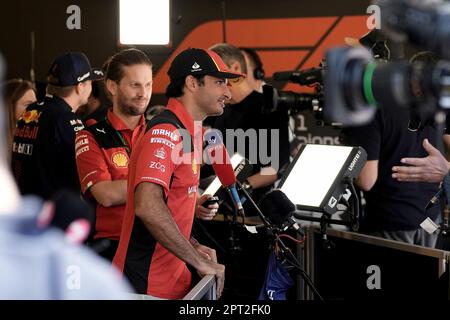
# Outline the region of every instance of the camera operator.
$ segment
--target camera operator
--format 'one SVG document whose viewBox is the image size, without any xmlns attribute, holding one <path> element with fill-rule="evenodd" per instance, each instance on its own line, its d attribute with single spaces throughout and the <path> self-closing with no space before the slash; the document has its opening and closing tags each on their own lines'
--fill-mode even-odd
<svg viewBox="0 0 450 320">
<path fill-rule="evenodd" d="M 358 127 L 348 127 L 343 129 L 341 137 L 343 144 L 361 146 L 367 151 L 368 159 L 357 181 L 358 186 L 364 191 L 366 200 L 365 212 L 361 222 L 361 232 L 389 239 L 430 247 L 434 247 L 437 239 L 437 233 L 428 234 L 420 225 L 427 217 L 436 222 L 439 216 L 439 205 L 432 206 L 428 211 L 425 209 L 429 200 L 435 195 L 439 187 L 438 183 L 427 183 L 419 182 L 403 183 L 393 178 L 391 168 L 399 165 L 404 157 L 424 157 L 429 149 L 429 140 L 432 144 L 436 143 L 437 132 L 433 122 L 424 118 L 414 119 L 410 117 L 410 111 L 406 108 L 397 108 L 387 105 L 380 105 L 374 118 L 369 124 Z M 374 56 L 381 53 L 376 52 L 376 48 L 384 48 L 374 43 L 364 45 L 372 50 Z M 390 52 L 392 59 L 392 54 L 389 49 L 384 52 Z M 424 149 L 420 144 L 424 141 Z"/>
<path fill-rule="evenodd" d="M 288 125 L 289 118 L 286 110 L 276 110 L 269 113 L 265 113 L 265 104 L 269 103 L 265 99 L 263 94 L 253 89 L 245 78 L 233 79 L 229 81 L 232 98 L 229 105 L 227 105 L 222 115 L 216 118 L 213 127 L 218 129 L 222 132 L 225 144 L 228 146 L 226 131 L 228 129 L 241 129 L 245 132 L 250 129 L 257 130 L 257 146 L 251 146 L 249 141 L 245 138 L 245 156 L 250 157 L 250 161 L 253 166 L 253 170 L 252 174 L 243 184 L 246 189 L 253 191 L 253 195 L 256 201 L 266 192 L 270 189 L 273 184 L 279 177 L 279 169 L 289 162 L 289 148 Z M 227 44 L 216 44 L 210 49 L 218 54 L 232 71 L 247 74 L 247 66 L 243 54 L 237 47 Z M 271 134 L 277 132 L 274 130 L 278 130 L 278 139 L 274 140 L 275 146 L 271 145 Z M 257 147 L 257 157 L 256 162 L 252 161 L 254 154 L 249 154 L 253 147 Z M 267 150 L 266 152 L 270 162 L 263 162 L 264 148 Z M 267 129 L 267 137 L 261 136 L 261 129 Z M 234 150 L 228 150 L 232 153 L 237 152 L 236 145 Z M 273 109 L 271 106 L 267 109 Z M 270 156 L 267 151 L 270 151 Z"/>
<path fill-rule="evenodd" d="M 246 78 L 249 84 L 254 90 L 263 93 L 263 86 L 267 84 L 264 80 L 265 76 L 265 71 L 264 71 L 262 62 L 258 54 L 253 49 L 244 47 L 239 47 L 244 56 L 247 69 Z"/>
<path fill-rule="evenodd" d="M 424 140 L 422 144 L 428 155 L 423 158 L 413 158 L 409 157 L 401 159 L 401 165 L 395 166 L 392 169 L 393 173 L 392 176 L 399 181 L 406 182 L 439 182 L 443 181 L 445 175 L 449 172 L 450 164 L 440 151 L 432 145 L 428 140 Z M 425 51 L 418 53 L 411 58 L 411 61 L 434 62 L 436 59 L 436 55 L 429 51 Z M 447 150 L 450 150 L 450 117 L 447 117 L 445 133 L 443 137 L 444 143 Z"/>
</svg>

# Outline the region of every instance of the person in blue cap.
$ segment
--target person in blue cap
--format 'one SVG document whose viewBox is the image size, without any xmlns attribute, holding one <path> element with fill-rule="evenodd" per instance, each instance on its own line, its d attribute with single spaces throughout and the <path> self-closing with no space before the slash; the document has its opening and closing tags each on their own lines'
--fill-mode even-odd
<svg viewBox="0 0 450 320">
<path fill-rule="evenodd" d="M 102 79 L 103 75 L 101 70 L 92 68 L 88 59 L 82 52 L 70 52 L 57 57 L 51 65 L 47 77 L 46 98 L 41 102 L 37 102 L 29 105 L 18 121 L 14 135 L 12 151 L 12 169 L 20 190 L 22 194 L 34 194 L 48 200 L 55 192 L 61 189 L 67 189 L 79 193 L 80 189 L 75 160 L 75 134 L 83 128 L 83 124 L 75 113 L 79 106 L 86 104 L 92 90 L 92 80 Z"/>
</svg>

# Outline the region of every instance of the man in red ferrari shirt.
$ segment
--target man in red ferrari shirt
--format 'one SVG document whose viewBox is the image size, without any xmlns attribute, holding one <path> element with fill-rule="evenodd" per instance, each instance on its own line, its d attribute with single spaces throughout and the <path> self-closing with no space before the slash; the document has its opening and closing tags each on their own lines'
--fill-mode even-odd
<svg viewBox="0 0 450 320">
<path fill-rule="evenodd" d="M 144 52 L 136 49 L 128 49 L 117 53 L 111 57 L 107 63 L 106 78 L 106 87 L 113 101 L 113 107 L 109 109 L 105 118 L 79 132 L 76 138 L 76 159 L 82 191 L 86 198 L 93 200 L 96 205 L 96 219 L 94 239 L 90 244 L 105 258 L 112 261 L 118 245 L 125 208 L 125 203 L 127 196 L 127 183 L 129 158 L 136 139 L 144 125 L 144 114 L 150 100 L 152 92 L 152 63 Z"/>
<path fill-rule="evenodd" d="M 191 284 L 191 275 L 185 263 L 195 268 L 200 275 L 215 274 L 217 278 L 217 293 L 220 298 L 223 289 L 225 267 L 217 262 L 215 251 L 190 239 L 198 188 L 201 157 L 202 152 L 201 121 L 208 116 L 221 114 L 227 100 L 232 97 L 227 84 L 227 78 L 238 78 L 240 74 L 230 72 L 218 55 L 211 51 L 200 49 L 187 49 L 179 54 L 173 61 L 168 72 L 170 83 L 167 88 L 166 95 L 169 99 L 167 106 L 168 110 L 153 118 L 136 143 L 130 163 L 127 205 L 118 249 L 113 262 L 129 280 L 137 292 L 165 299 L 180 299 L 189 291 Z"/>
</svg>

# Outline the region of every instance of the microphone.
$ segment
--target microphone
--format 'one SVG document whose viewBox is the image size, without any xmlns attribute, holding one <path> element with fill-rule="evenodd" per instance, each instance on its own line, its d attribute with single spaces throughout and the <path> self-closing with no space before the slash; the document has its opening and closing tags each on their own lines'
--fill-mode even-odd
<svg viewBox="0 0 450 320">
<path fill-rule="evenodd" d="M 312 68 L 299 71 L 285 71 L 275 72 L 273 75 L 274 80 L 279 81 L 290 81 L 302 85 L 308 85 L 320 82 L 322 82 L 322 68 Z"/>
<path fill-rule="evenodd" d="M 269 192 L 263 196 L 259 204 L 259 206 L 263 212 L 269 219 L 273 223 L 278 226 L 283 232 L 292 227 L 303 237 L 304 236 L 304 232 L 293 217 L 294 212 L 296 211 L 296 207 L 282 191 L 278 189 L 274 189 Z"/>
<path fill-rule="evenodd" d="M 217 177 L 218 177 L 223 187 L 227 189 L 231 195 L 232 200 L 235 207 L 239 214 L 244 215 L 244 211 L 241 200 L 236 189 L 236 176 L 234 171 L 227 151 L 222 141 L 219 130 L 211 129 L 205 132 L 204 137 L 207 143 L 206 150 L 211 164 Z"/>
</svg>

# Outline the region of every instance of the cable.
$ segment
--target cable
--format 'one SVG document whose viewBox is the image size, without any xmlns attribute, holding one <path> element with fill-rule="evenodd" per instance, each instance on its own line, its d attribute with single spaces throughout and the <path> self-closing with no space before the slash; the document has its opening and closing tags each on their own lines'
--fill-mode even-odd
<svg viewBox="0 0 450 320">
<path fill-rule="evenodd" d="M 298 270 L 308 286 L 309 286 L 319 300 L 323 300 L 323 298 L 318 291 L 309 275 L 306 272 L 300 264 L 297 259 L 289 248 L 285 246 L 284 242 L 281 239 L 277 242 L 281 244 L 281 250 L 280 252 L 287 261 Z"/>
<path fill-rule="evenodd" d="M 260 217 L 264 224 L 271 234 L 275 235 L 275 240 L 278 239 L 275 243 L 275 245 L 280 244 L 281 250 L 279 251 L 288 262 L 292 264 L 298 270 L 308 286 L 309 286 L 319 300 L 324 300 L 320 294 L 309 276 L 300 264 L 297 259 L 291 251 L 278 236 L 281 232 L 278 228 L 274 227 L 268 220 L 246 190 L 244 189 L 239 181 L 236 181 L 240 189 L 244 194 L 252 205 Z"/>
<path fill-rule="evenodd" d="M 278 238 L 286 237 L 287 238 L 297 243 L 301 243 L 300 244 L 305 242 L 306 238 L 306 236 L 301 240 L 296 239 L 293 237 L 289 235 L 285 234 L 281 234 L 277 235 L 277 240 L 278 242 Z"/>
</svg>

